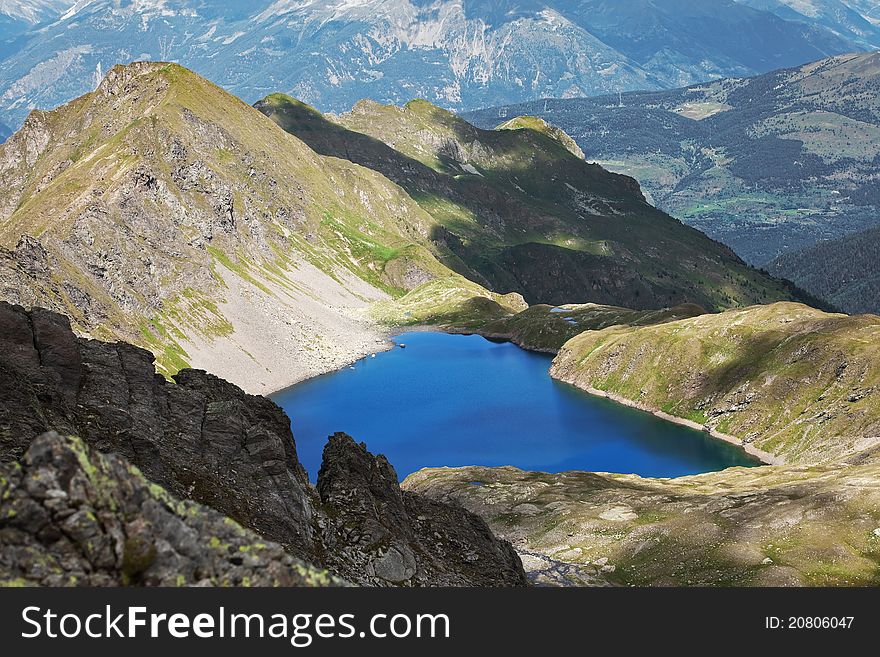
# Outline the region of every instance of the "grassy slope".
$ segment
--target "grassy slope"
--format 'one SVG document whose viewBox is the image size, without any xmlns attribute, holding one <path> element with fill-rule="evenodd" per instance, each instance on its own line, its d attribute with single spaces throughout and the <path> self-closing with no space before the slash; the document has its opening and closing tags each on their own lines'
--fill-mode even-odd
<svg viewBox="0 0 880 657">
<path fill-rule="evenodd" d="M 585 158 L 584 153 L 574 140 L 566 132 L 538 117 L 528 116 L 520 116 L 509 120 L 499 125 L 496 129 L 501 130 L 520 130 L 527 129 L 542 133 L 559 142 L 570 152 L 575 156 L 581 159 Z"/>
<path fill-rule="evenodd" d="M 822 462 L 872 447 L 880 436 L 880 318 L 870 315 L 853 317 L 827 314 L 798 304 L 778 303 L 642 328 L 613 327 L 603 331 L 583 333 L 566 344 L 552 366 L 552 376 L 585 389 L 594 387 L 650 408 L 705 424 L 721 432 L 737 436 L 763 450 L 797 463 Z"/>
<path fill-rule="evenodd" d="M 217 271 L 222 269 L 265 291 L 303 293 L 292 280 L 298 262 L 307 261 L 346 287 L 352 274 L 379 292 L 398 296 L 414 285 L 406 281 L 413 271 L 423 278 L 451 273 L 430 254 L 426 237 L 432 219 L 397 186 L 375 172 L 317 154 L 242 101 L 178 65 L 144 64 L 115 68 L 98 90 L 51 112 L 35 112 L 21 133 L 0 148 L 0 157 L 14 164 L 1 175 L 6 184 L 0 192 L 0 246 L 13 249 L 23 234 L 42 239 L 54 261 L 48 280 L 20 279 L 33 288 L 31 297 L 71 316 L 79 329 L 103 338 L 120 337 L 154 350 L 162 370 L 170 374 L 187 364 L 187 355 L 180 344 L 194 335 L 209 339 L 232 330 L 216 306 L 226 293 Z M 34 152 L 33 144 L 45 141 L 45 147 Z"/>
<path fill-rule="evenodd" d="M 571 153 L 559 140 L 520 121 L 514 130 L 479 130 L 459 118 L 424 101 L 414 101 L 401 108 L 364 101 L 347 114 L 331 120 L 303 104 L 276 93 L 257 104 L 264 113 L 319 152 L 347 159 L 383 173 L 404 188 L 436 221 L 430 235 L 441 259 L 456 271 L 499 292 L 520 291 L 530 303 L 596 302 L 651 310 L 691 301 L 711 309 L 794 298 L 790 287 L 742 264 L 728 249 L 645 204 L 634 180 L 611 174 Z"/>
<path fill-rule="evenodd" d="M 459 276 L 436 279 L 397 299 L 376 303 L 370 312 L 379 322 L 396 327 L 430 325 L 455 333 L 476 333 L 490 338 L 509 340 L 527 349 L 555 353 L 569 340 L 583 331 L 596 330 L 618 325 L 640 326 L 677 320 L 702 314 L 705 310 L 695 305 L 686 305 L 653 311 L 636 311 L 620 307 L 592 304 L 576 304 L 557 307 L 546 305 L 527 306 L 519 294 L 497 295 Z"/>
<path fill-rule="evenodd" d="M 523 472 L 512 468 L 468 468 L 423 470 L 408 477 L 403 487 L 439 499 L 454 499 L 486 519 L 497 536 L 510 540 L 521 553 L 544 556 L 524 557 L 527 568 L 540 582 L 569 585 L 706 586 L 843 586 L 880 585 L 880 465 L 876 460 L 852 465 L 774 466 L 729 469 L 722 472 L 670 480 L 644 479 L 629 475 L 601 475 L 574 472 L 555 475 Z"/>
</svg>

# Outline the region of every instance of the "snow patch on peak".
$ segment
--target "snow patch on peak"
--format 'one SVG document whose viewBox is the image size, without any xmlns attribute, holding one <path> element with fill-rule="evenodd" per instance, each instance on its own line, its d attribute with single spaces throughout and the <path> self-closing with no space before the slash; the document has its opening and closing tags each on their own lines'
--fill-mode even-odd
<svg viewBox="0 0 880 657">
<path fill-rule="evenodd" d="M 81 11 L 87 6 L 91 4 L 95 0 L 77 0 L 60 18 L 61 22 L 70 19 Z"/>
<path fill-rule="evenodd" d="M 76 0 L 0 0 L 0 15 L 4 15 L 33 24 L 37 24 L 56 17 L 73 4 Z"/>
</svg>

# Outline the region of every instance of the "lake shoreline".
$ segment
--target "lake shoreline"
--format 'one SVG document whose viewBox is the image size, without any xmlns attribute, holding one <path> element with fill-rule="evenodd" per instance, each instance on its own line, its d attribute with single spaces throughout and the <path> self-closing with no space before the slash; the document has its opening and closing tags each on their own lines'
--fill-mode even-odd
<svg viewBox="0 0 880 657">
<path fill-rule="evenodd" d="M 438 340 L 443 336 L 462 335 L 458 332 L 438 330 L 438 327 L 421 325 L 411 327 L 395 327 L 393 333 L 395 345 L 406 343 L 416 351 L 412 355 L 414 360 L 402 352 L 396 352 L 393 357 L 388 353 L 391 362 L 399 363 L 405 361 L 410 363 L 411 377 L 415 377 L 389 398 L 383 398 L 385 401 L 371 400 L 367 407 L 367 416 L 355 412 L 351 418 L 348 414 L 352 412 L 352 405 L 359 399 L 376 395 L 377 390 L 390 391 L 396 384 L 388 381 L 382 382 L 378 386 L 367 383 L 374 374 L 369 374 L 383 369 L 377 361 L 375 368 L 372 361 L 360 362 L 360 364 L 349 368 L 353 370 L 357 369 L 359 373 L 347 372 L 345 368 L 340 368 L 336 373 L 342 375 L 343 387 L 338 391 L 334 386 L 340 385 L 323 376 L 313 377 L 307 382 L 302 382 L 307 388 L 299 389 L 300 384 L 289 387 L 273 396 L 273 400 L 299 419 L 300 428 L 310 449 L 315 445 L 319 435 L 323 436 L 329 431 L 344 430 L 353 435 L 364 436 L 363 440 L 384 440 L 389 435 L 399 432 L 402 420 L 398 419 L 396 427 L 389 427 L 377 432 L 370 424 L 368 408 L 375 408 L 377 404 L 388 406 L 406 399 L 409 391 L 424 387 L 435 388 L 430 359 L 424 364 L 418 359 L 421 352 L 418 346 L 427 340 L 435 340 L 430 334 L 436 335 Z M 642 461 L 643 455 L 637 450 L 630 456 L 623 459 L 605 456 L 611 459 L 603 461 L 601 456 L 597 461 L 590 460 L 579 464 L 573 461 L 563 468 L 555 469 L 557 464 L 553 459 L 546 461 L 545 469 L 550 468 L 548 472 L 570 471 L 575 472 L 597 471 L 616 472 L 634 472 L 646 477 L 672 478 L 733 467 L 753 467 L 767 462 L 767 460 L 744 449 L 738 441 L 730 439 L 724 441 L 737 447 L 740 456 L 718 457 L 713 455 L 704 466 L 699 465 L 690 471 L 678 469 L 652 471 L 653 464 L 647 461 Z M 554 388 L 555 384 L 549 374 L 549 355 L 545 353 L 539 360 L 525 361 L 534 363 L 527 374 L 528 382 L 522 381 L 524 388 L 519 385 L 509 391 L 511 396 L 504 393 L 504 400 L 509 400 L 516 397 L 517 392 L 537 385 L 535 396 L 528 396 L 533 405 L 537 403 L 537 408 L 555 408 L 554 403 L 556 398 L 546 400 L 547 404 L 533 401 L 541 395 L 536 391 L 545 388 Z M 479 390 L 475 389 L 469 399 L 473 399 L 484 395 L 486 390 L 500 390 L 509 384 L 503 369 L 492 367 L 493 375 L 479 368 L 485 368 L 485 361 L 481 358 L 472 361 L 466 358 L 457 365 L 460 371 L 472 370 L 469 379 L 476 377 L 477 382 L 468 385 L 476 385 Z M 487 463 L 471 453 L 469 448 L 463 446 L 463 452 L 452 449 L 442 458 L 434 458 L 428 461 L 408 461 L 397 454 L 395 465 L 403 468 L 406 473 L 410 467 L 416 471 L 427 465 L 435 467 L 471 465 L 475 463 L 487 465 Z M 662 444 L 667 446 L 661 449 L 671 450 L 670 453 L 678 454 L 681 449 L 686 455 L 688 448 L 684 446 L 692 444 L 686 440 L 681 447 L 676 447 L 679 443 L 674 440 L 679 434 L 673 429 L 663 429 L 661 425 L 683 427 L 691 430 L 699 428 L 678 419 L 654 413 L 654 421 L 662 423 L 645 435 L 664 436 Z M 492 351 L 491 342 L 498 342 L 509 345 L 523 355 L 518 358 L 528 358 L 526 354 L 531 353 L 536 356 L 535 350 L 524 349 L 512 341 L 501 339 L 495 336 L 485 336 L 477 332 L 466 332 L 467 335 L 479 335 L 484 340 L 478 340 L 484 347 L 472 342 L 469 348 L 466 341 L 456 347 L 456 342 L 452 343 L 453 354 L 460 349 L 467 351 L 474 349 L 480 351 L 488 349 Z M 491 423 L 485 427 L 485 433 L 479 435 L 508 436 L 508 442 L 522 430 L 521 426 L 509 426 L 505 422 L 506 415 L 517 415 L 513 411 L 496 418 L 486 417 L 485 422 Z M 540 470 L 545 462 L 529 451 L 535 446 L 529 445 L 524 452 L 515 452 L 518 456 L 514 456 L 514 451 L 508 456 L 509 462 L 522 467 Z M 618 418 L 612 409 L 604 413 L 611 413 L 610 417 L 616 428 L 608 430 L 614 435 L 618 431 L 627 446 L 631 444 L 625 441 L 639 440 L 637 432 L 633 434 L 629 420 Z M 322 393 L 327 400 L 328 404 L 337 406 L 332 415 L 327 415 L 325 410 L 323 420 L 321 416 L 322 411 L 313 410 L 326 407 L 325 402 L 319 397 Z M 623 408 L 632 408 L 633 404 L 620 400 L 610 399 L 620 410 L 616 413 L 624 413 Z M 296 411 L 288 405 L 290 399 L 299 397 L 301 404 Z M 405 405 L 405 409 L 420 407 L 417 397 L 411 400 L 412 405 Z M 582 428 L 586 425 L 582 424 L 568 426 L 567 433 L 577 432 L 578 425 Z M 720 447 L 713 447 L 706 453 L 719 454 L 725 452 Z M 535 412 L 541 417 L 541 421 L 547 420 L 545 411 L 539 410 Z M 499 376 L 503 377 L 501 381 L 496 381 L 498 385 L 485 383 Z M 441 376 L 435 383 L 441 387 L 446 380 Z M 345 381 L 357 381 L 356 388 L 352 388 L 350 383 L 346 386 Z M 324 392 L 318 394 L 318 398 L 310 397 L 316 389 Z M 581 404 L 585 403 L 589 408 L 589 402 L 573 400 L 569 403 Z M 480 408 L 492 407 L 492 403 L 487 403 Z M 700 440 L 696 437 L 684 436 L 690 440 Z M 447 420 L 437 418 L 437 425 Z M 470 438 L 480 443 L 480 438 L 474 436 Z M 467 436 L 469 428 L 460 435 Z M 402 410 L 404 418 L 409 410 Z M 587 431 L 585 436 L 591 436 L 593 432 Z M 443 415 L 444 418 L 454 417 L 454 415 Z M 556 426 L 551 419 L 549 426 Z M 630 449 L 629 446 L 614 449 Z M 456 392 L 447 391 L 454 397 Z M 637 422 L 646 422 L 646 420 L 633 420 Z M 399 377 L 392 380 L 399 383 Z M 646 409 L 634 409 L 643 412 Z M 294 430 L 298 425 L 294 421 Z M 549 445 L 555 445 L 551 439 Z M 516 463 L 518 457 L 522 463 Z M 554 437 L 559 434 L 551 432 Z M 487 445 L 493 444 L 490 439 Z M 425 338 L 419 338 L 420 333 Z M 405 333 L 405 337 L 398 337 Z M 314 462 L 318 463 L 317 456 Z M 719 458 L 721 461 L 712 461 Z M 410 418 L 411 423 L 416 423 Z M 393 453 L 389 453 L 389 459 Z M 495 462 L 491 461 L 488 466 Z"/>
<path fill-rule="evenodd" d="M 765 465 L 785 465 L 785 459 L 755 447 L 730 434 L 723 433 L 698 422 L 672 415 L 661 410 L 655 409 L 617 394 L 604 391 L 591 387 L 573 386 L 577 389 L 594 396 L 607 399 L 616 403 L 648 413 L 669 422 L 701 431 L 712 437 L 723 441 L 742 449 L 745 453 L 758 459 Z"/>
<path fill-rule="evenodd" d="M 450 327 L 449 329 L 440 329 L 446 333 L 456 335 L 478 335 L 489 340 L 507 342 L 527 351 L 548 355 L 554 355 L 558 354 L 558 350 L 530 345 L 519 341 L 514 334 L 484 331 L 477 329 L 467 329 Z"/>
<path fill-rule="evenodd" d="M 522 344 L 509 334 L 482 331 L 478 329 L 464 329 L 427 325 L 385 327 L 383 342 L 376 342 L 376 350 L 369 350 L 348 360 L 334 369 L 318 373 L 293 382 L 278 389 L 265 393 L 266 398 L 281 394 L 302 383 L 339 372 L 366 358 L 391 351 L 398 346 L 393 339 L 401 334 L 410 333 L 434 332 L 455 335 L 478 335 L 488 340 L 506 342 L 526 351 L 548 355 L 558 355 L 558 350 L 543 348 Z M 764 465 L 784 465 L 785 459 L 760 449 L 730 434 L 723 433 L 698 422 L 670 414 L 616 394 L 589 387 L 574 386 L 575 388 L 593 396 L 604 398 L 615 403 L 647 413 L 668 422 L 700 431 L 714 438 L 735 446 L 758 460 Z"/>
<path fill-rule="evenodd" d="M 440 327 L 425 325 L 416 325 L 418 326 L 384 327 L 378 332 L 382 337 L 377 339 L 374 349 L 367 349 L 356 351 L 350 358 L 340 361 L 338 365 L 331 369 L 313 372 L 280 387 L 260 394 L 268 398 L 282 393 L 302 383 L 340 372 L 361 361 L 376 355 L 389 352 L 398 347 L 394 340 L 397 336 L 407 333 L 434 332 L 455 334 Z"/>
<path fill-rule="evenodd" d="M 649 413 L 663 420 L 700 431 L 714 438 L 731 444 L 741 449 L 747 454 L 759 460 L 763 465 L 781 465 L 785 464 L 785 459 L 747 443 L 732 434 L 727 434 L 686 418 L 682 418 L 648 406 L 614 393 L 610 393 L 590 387 L 586 389 L 579 386 L 574 387 L 594 396 L 601 397 L 634 409 Z M 464 335 L 478 335 L 491 340 L 502 340 L 513 344 L 525 350 L 545 354 L 558 355 L 558 350 L 532 346 L 522 343 L 510 334 L 488 332 L 477 329 L 453 329 L 443 329 L 448 333 Z"/>
</svg>

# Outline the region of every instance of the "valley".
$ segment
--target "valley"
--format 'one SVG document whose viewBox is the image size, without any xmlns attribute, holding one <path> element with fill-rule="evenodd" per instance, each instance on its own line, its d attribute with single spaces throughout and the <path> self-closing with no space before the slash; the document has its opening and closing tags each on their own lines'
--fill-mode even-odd
<svg viewBox="0 0 880 657">
<path fill-rule="evenodd" d="M 589 160 L 638 179 L 653 204 L 729 246 L 752 265 L 761 266 L 822 241 L 877 226 L 876 164 L 880 151 L 877 95 L 880 54 L 865 53 L 844 55 L 751 78 L 737 77 L 671 91 L 647 92 L 590 98 L 551 100 L 494 108 L 463 115 L 480 127 L 493 127 L 516 115 L 535 115 L 560 127 L 575 140 Z"/>
<path fill-rule="evenodd" d="M 827 313 L 810 293 L 747 264 L 729 248 L 651 205 L 635 179 L 590 162 L 582 141 L 542 119 L 510 116 L 485 130 L 425 100 L 394 106 L 364 100 L 342 114 L 326 114 L 285 94 L 272 93 L 252 106 L 176 63 L 139 62 L 111 68 L 93 91 L 51 111 L 36 110 L 0 149 L 0 531 L 0 581 L 7 584 L 480 586 L 569 585 L 876 585 L 880 560 L 880 424 L 878 316 Z M 734 110 L 702 103 L 681 110 L 706 122 Z M 838 70 L 832 62 L 812 71 L 821 76 Z"/>
<path fill-rule="evenodd" d="M 414 102 L 401 109 L 365 102 L 335 121 L 286 96 L 272 96 L 252 107 L 182 67 L 173 64 L 139 63 L 111 69 L 97 90 L 51 112 L 34 111 L 21 131 L 0 147 L 0 287 L 6 300 L 28 306 L 40 305 L 68 315 L 80 335 L 126 341 L 151 350 L 166 377 L 188 366 L 210 370 L 251 392 L 266 393 L 340 367 L 389 345 L 373 307 L 442 280 L 460 281 L 478 297 L 497 289 L 519 311 L 529 303 L 611 303 L 647 310 L 692 303 L 708 310 L 781 300 L 807 299 L 798 289 L 747 266 L 728 249 L 648 205 L 634 180 L 586 163 L 545 129 L 480 130 L 427 102 Z M 390 133 L 403 124 L 408 140 L 393 140 Z"/>
</svg>

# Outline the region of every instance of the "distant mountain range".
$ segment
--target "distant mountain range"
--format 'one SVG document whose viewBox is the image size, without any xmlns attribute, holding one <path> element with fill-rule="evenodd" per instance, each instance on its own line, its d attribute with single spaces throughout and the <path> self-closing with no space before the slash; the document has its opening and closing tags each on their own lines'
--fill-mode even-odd
<svg viewBox="0 0 880 657">
<path fill-rule="evenodd" d="M 752 78 L 724 80 L 672 91 L 636 93 L 593 98 L 534 102 L 465 114 L 469 121 L 486 128 L 518 115 L 536 115 L 559 126 L 574 138 L 589 160 L 638 179 L 658 207 L 730 246 L 753 265 L 764 265 L 784 253 L 878 225 L 880 216 L 880 53 L 841 56 Z"/>
<path fill-rule="evenodd" d="M 574 97 L 636 90 L 674 88 L 713 78 L 752 75 L 832 55 L 880 46 L 880 26 L 872 21 L 873 3 L 827 0 L 821 3 L 714 0 L 353 0 L 77 0 L 7 0 L 0 3 L 0 121 L 16 129 L 32 107 L 51 108 L 95 88 L 104 71 L 116 63 L 137 60 L 174 60 L 204 74 L 251 103 L 272 91 L 284 91 L 325 111 L 345 111 L 362 98 L 399 103 L 419 96 L 450 109 L 463 110 L 548 97 Z"/>
<path fill-rule="evenodd" d="M 76 4 L 76 0 L 0 0 L 0 15 L 10 24 L 14 22 L 24 25 L 35 25 L 55 19 L 72 6 Z"/>
</svg>

